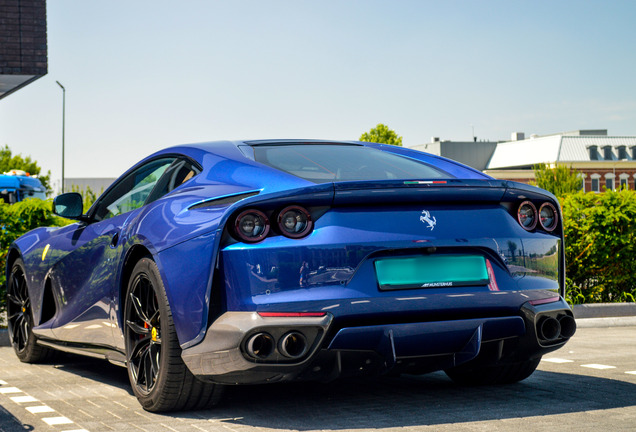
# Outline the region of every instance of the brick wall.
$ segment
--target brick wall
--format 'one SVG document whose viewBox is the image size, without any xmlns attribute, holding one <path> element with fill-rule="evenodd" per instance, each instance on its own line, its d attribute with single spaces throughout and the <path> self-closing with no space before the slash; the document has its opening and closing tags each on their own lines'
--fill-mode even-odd
<svg viewBox="0 0 636 432">
<path fill-rule="evenodd" d="M 0 0 L 0 75 L 34 75 L 41 76 L 47 74 L 47 45 L 46 22 L 46 0 Z"/>
<path fill-rule="evenodd" d="M 620 180 L 622 174 L 627 174 L 627 187 L 631 190 L 635 190 L 636 180 L 634 176 L 636 173 L 636 168 L 617 168 L 615 169 L 586 169 L 581 171 L 585 176 L 585 191 L 592 191 L 592 180 L 594 175 L 599 175 L 599 187 L 600 191 L 603 191 L 606 185 L 606 174 L 614 175 L 613 184 L 614 184 L 613 189 L 620 189 Z"/>
<path fill-rule="evenodd" d="M 602 168 L 580 169 L 578 171 L 585 175 L 584 179 L 585 185 L 584 190 L 587 192 L 592 191 L 592 180 L 595 175 L 598 175 L 599 184 L 598 185 L 599 191 L 603 191 L 606 186 L 606 174 L 614 175 L 613 184 L 613 189 L 619 189 L 621 184 L 621 175 L 626 174 L 627 176 L 627 187 L 631 190 L 636 190 L 636 166 L 628 168 L 620 168 L 612 169 Z M 528 184 L 534 180 L 534 176 L 530 174 L 530 170 L 527 176 L 519 175 L 512 177 L 507 177 L 504 179 Z M 495 173 L 488 173 L 498 178 L 501 178 Z"/>
</svg>

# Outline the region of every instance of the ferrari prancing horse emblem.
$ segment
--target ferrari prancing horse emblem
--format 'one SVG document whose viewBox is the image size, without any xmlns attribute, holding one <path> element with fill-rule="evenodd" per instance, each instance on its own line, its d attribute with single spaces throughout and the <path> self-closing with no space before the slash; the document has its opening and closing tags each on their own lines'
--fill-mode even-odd
<svg viewBox="0 0 636 432">
<path fill-rule="evenodd" d="M 429 225 L 426 227 L 431 229 L 431 231 L 433 230 L 436 224 L 436 218 L 431 216 L 429 212 L 425 210 L 423 210 L 420 216 L 420 221 Z"/>
</svg>

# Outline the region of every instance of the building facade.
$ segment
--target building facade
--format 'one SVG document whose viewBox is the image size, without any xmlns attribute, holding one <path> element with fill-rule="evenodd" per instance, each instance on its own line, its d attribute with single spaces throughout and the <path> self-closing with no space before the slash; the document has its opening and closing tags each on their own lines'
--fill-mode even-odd
<svg viewBox="0 0 636 432">
<path fill-rule="evenodd" d="M 566 165 L 580 173 L 582 188 L 586 191 L 600 192 L 607 189 L 616 189 L 627 188 L 636 191 L 636 136 L 609 136 L 606 129 L 580 130 L 543 136 L 532 135 L 528 139 L 523 132 L 513 132 L 510 141 L 470 141 L 466 142 L 443 140 L 434 137 L 430 143 L 417 145 L 410 148 L 455 160 L 479 170 L 495 178 L 531 184 L 535 179 L 533 167 L 538 164 L 545 164 L 549 166 Z"/>
<path fill-rule="evenodd" d="M 45 0 L 0 0 L 0 99 L 5 97 L 30 83 L 47 74 L 48 67 L 47 52 L 47 37 L 46 4 Z"/>
<path fill-rule="evenodd" d="M 582 180 L 582 188 L 586 191 L 600 192 L 607 189 L 614 190 L 624 188 L 636 190 L 636 136 L 608 136 L 607 130 L 582 130 L 545 136 L 533 136 L 527 139 L 498 143 L 484 172 L 496 178 L 513 180 L 528 183 L 534 179 L 532 167 L 537 164 L 543 163 L 550 166 L 565 165 L 579 172 Z"/>
</svg>

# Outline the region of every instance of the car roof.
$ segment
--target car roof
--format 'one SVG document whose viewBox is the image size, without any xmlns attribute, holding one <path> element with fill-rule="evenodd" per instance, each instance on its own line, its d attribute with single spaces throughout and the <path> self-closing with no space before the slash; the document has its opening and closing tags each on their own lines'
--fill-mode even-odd
<svg viewBox="0 0 636 432">
<path fill-rule="evenodd" d="M 416 159 L 452 173 L 460 178 L 472 178 L 491 179 L 493 178 L 475 169 L 450 159 L 408 148 L 375 143 L 343 140 L 339 141 L 302 139 L 269 139 L 265 140 L 215 141 L 178 145 L 161 150 L 146 158 L 137 165 L 154 158 L 171 154 L 181 154 L 191 158 L 202 166 L 208 165 L 203 160 L 211 156 L 246 164 L 262 166 L 244 152 L 241 147 L 300 145 L 346 145 L 372 148 Z"/>
</svg>

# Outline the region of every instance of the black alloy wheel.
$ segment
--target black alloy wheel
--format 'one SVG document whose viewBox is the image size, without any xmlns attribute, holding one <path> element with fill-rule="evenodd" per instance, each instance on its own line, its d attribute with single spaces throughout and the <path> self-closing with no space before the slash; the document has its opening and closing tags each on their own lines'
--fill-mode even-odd
<svg viewBox="0 0 636 432">
<path fill-rule="evenodd" d="M 126 339 L 129 355 L 128 361 L 131 378 L 139 391 L 145 394 L 150 393 L 155 386 L 161 365 L 161 315 L 159 309 L 157 297 L 152 283 L 144 272 L 136 275 L 127 299 L 130 306 L 127 310 L 126 321 Z"/>
<path fill-rule="evenodd" d="M 181 351 L 162 279 L 156 263 L 148 256 L 137 262 L 132 272 L 124 300 L 124 333 L 127 358 L 127 368 L 133 391 L 143 408 L 152 412 L 159 412 L 208 408 L 218 403 L 222 395 L 223 386 L 201 382 L 189 371 L 181 358 Z"/>
<path fill-rule="evenodd" d="M 11 342 L 17 356 L 22 362 L 33 363 L 44 360 L 49 357 L 51 351 L 47 348 L 37 345 L 36 338 L 33 332 L 34 321 L 32 311 L 32 307 L 28 289 L 23 260 L 19 258 L 13 263 L 7 285 L 7 311 L 8 329 Z"/>
</svg>

